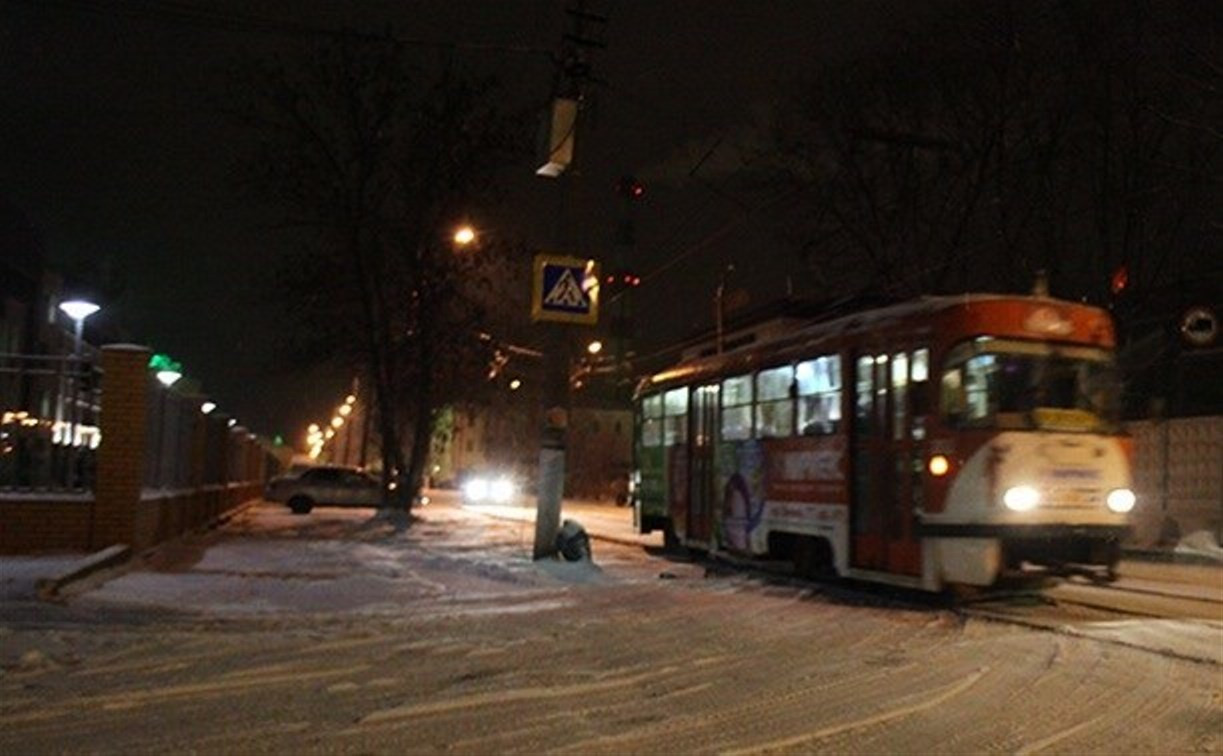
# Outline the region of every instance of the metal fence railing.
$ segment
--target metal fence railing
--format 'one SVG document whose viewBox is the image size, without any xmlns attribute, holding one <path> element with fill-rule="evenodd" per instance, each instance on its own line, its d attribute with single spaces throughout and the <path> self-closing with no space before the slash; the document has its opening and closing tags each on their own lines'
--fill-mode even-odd
<svg viewBox="0 0 1223 756">
<path fill-rule="evenodd" d="M 101 441 L 99 418 L 101 395 L 101 371 L 91 357 L 0 354 L 0 491 L 82 491 L 91 489 L 94 481 L 96 451 Z"/>
</svg>

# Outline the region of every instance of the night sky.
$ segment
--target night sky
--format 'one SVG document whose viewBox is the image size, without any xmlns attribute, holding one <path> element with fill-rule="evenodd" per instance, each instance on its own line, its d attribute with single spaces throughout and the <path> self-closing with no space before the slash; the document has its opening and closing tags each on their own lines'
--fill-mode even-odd
<svg viewBox="0 0 1223 756">
<path fill-rule="evenodd" d="M 544 51 L 557 50 L 567 23 L 563 2 L 357 0 L 350 2 L 155 2 L 143 0 L 0 0 L 0 90 L 5 104 L 0 121 L 0 194 L 27 214 L 42 234 L 52 265 L 98 286 L 109 323 L 129 339 L 175 356 L 218 402 L 260 433 L 294 435 L 343 396 L 346 376 L 333 368 L 289 372 L 276 357 L 285 332 L 270 273 L 286 239 L 271 229 L 277 215 L 238 190 L 244 133 L 222 113 L 238 61 L 291 50 L 303 37 L 226 22 L 226 12 L 324 28 L 382 31 L 419 41 L 423 61 L 453 43 L 464 65 L 500 77 L 510 109 L 546 103 L 553 68 Z M 647 279 L 637 294 L 639 317 L 651 323 L 652 344 L 674 340 L 710 323 L 718 269 L 738 259 L 735 285 L 760 303 L 785 293 L 787 277 L 796 294 L 805 294 L 802 275 L 771 229 L 742 213 L 745 199 L 723 191 L 724 179 L 743 169 L 744 159 L 734 147 L 759 139 L 772 104 L 791 93 L 814 61 L 850 60 L 880 44 L 880 23 L 908 5 L 883 2 L 603 2 L 590 6 L 609 15 L 605 48 L 592 57 L 596 86 L 578 184 L 578 222 L 560 229 L 554 217 L 558 184 L 531 176 L 533 165 L 506 166 L 509 210 L 495 216 L 533 247 L 600 257 L 610 248 L 618 206 L 613 187 L 618 176 L 633 173 L 647 183 L 648 194 L 637 210 L 636 270 Z M 183 8 L 216 10 L 221 16 L 184 12 Z M 696 179 L 689 173 L 705 157 Z"/>
</svg>

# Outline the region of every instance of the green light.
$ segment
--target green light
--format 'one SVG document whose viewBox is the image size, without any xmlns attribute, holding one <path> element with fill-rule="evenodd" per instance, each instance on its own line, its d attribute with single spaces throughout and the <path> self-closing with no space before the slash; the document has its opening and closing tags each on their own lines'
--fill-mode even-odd
<svg viewBox="0 0 1223 756">
<path fill-rule="evenodd" d="M 274 436 L 273 443 L 277 446 L 284 446 L 284 441 L 283 436 L 279 434 Z"/>
<path fill-rule="evenodd" d="M 155 353 L 150 358 L 148 365 L 149 369 L 157 371 L 168 371 L 182 373 L 182 365 L 169 357 L 169 355 L 162 353 Z"/>
</svg>

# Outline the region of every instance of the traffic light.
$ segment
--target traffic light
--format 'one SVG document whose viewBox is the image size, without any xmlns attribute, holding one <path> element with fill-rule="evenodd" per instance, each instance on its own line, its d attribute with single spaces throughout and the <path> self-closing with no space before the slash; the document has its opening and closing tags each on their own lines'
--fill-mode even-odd
<svg viewBox="0 0 1223 756">
<path fill-rule="evenodd" d="M 626 199 L 631 201 L 640 199 L 645 194 L 645 186 L 633 176 L 624 176 L 619 181 L 617 185 L 617 193 Z"/>
</svg>

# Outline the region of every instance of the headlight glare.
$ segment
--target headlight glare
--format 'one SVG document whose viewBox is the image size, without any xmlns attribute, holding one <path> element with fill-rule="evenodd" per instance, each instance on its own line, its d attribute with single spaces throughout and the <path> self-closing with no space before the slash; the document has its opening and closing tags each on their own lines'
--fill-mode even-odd
<svg viewBox="0 0 1223 756">
<path fill-rule="evenodd" d="M 1126 513 L 1132 510 L 1136 502 L 1136 496 L 1130 489 L 1124 488 L 1111 490 L 1108 495 L 1106 501 L 1108 508 L 1112 511 L 1118 513 Z"/>
<path fill-rule="evenodd" d="M 489 482 L 482 478 L 473 478 L 464 485 L 464 492 L 468 499 L 474 502 L 480 502 L 487 498 L 489 494 Z"/>
<path fill-rule="evenodd" d="M 512 482 L 503 478 L 492 483 L 489 488 L 489 494 L 494 501 L 498 503 L 506 503 L 514 496 L 514 486 Z"/>
<path fill-rule="evenodd" d="M 1040 502 L 1041 497 L 1039 491 L 1030 486 L 1015 486 L 1006 490 L 1003 499 L 1005 506 L 1013 511 L 1024 512 L 1034 509 Z"/>
</svg>

